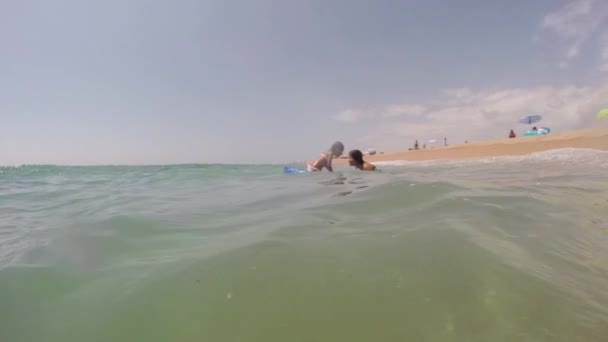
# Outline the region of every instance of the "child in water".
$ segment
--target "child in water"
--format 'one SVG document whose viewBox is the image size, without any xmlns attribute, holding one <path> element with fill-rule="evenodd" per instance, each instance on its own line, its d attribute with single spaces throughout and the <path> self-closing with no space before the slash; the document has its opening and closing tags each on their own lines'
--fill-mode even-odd
<svg viewBox="0 0 608 342">
<path fill-rule="evenodd" d="M 341 156 L 344 151 L 344 145 L 338 141 L 333 144 L 329 150 L 325 152 L 320 154 L 321 157 L 309 164 L 307 166 L 308 171 L 311 172 L 321 171 L 325 167 L 328 171 L 333 172 L 332 163 L 333 158 L 337 158 L 337 157 Z"/>
<path fill-rule="evenodd" d="M 349 160 L 348 158 L 349 165 L 354 166 L 358 169 L 365 171 L 372 171 L 376 170 L 376 166 L 372 164 L 363 160 L 363 155 L 361 151 L 359 150 L 353 150 L 349 152 Z"/>
</svg>

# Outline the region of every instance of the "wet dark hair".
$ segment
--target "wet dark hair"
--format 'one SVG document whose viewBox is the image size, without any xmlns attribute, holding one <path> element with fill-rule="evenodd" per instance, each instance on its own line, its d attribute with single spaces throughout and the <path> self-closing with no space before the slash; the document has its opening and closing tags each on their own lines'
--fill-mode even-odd
<svg viewBox="0 0 608 342">
<path fill-rule="evenodd" d="M 336 155 L 340 154 L 341 155 L 344 151 L 344 146 L 340 141 L 336 141 L 331 147 L 330 150 Z"/>
<path fill-rule="evenodd" d="M 352 150 L 349 152 L 349 156 L 355 161 L 356 166 L 360 167 L 364 164 L 363 155 L 361 151 L 359 150 Z"/>
</svg>

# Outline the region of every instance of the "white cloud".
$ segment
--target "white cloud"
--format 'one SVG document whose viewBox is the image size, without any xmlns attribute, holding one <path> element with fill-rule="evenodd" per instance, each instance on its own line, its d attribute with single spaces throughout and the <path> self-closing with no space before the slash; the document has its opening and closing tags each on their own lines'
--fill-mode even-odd
<svg viewBox="0 0 608 342">
<path fill-rule="evenodd" d="M 607 32 L 603 35 L 602 44 L 602 51 L 601 60 L 602 58 L 600 69 L 601 71 L 608 72 L 608 32 Z"/>
<path fill-rule="evenodd" d="M 549 13 L 543 18 L 543 27 L 552 29 L 564 37 L 569 38 L 576 39 L 586 35 L 589 31 L 593 30 L 597 23 L 596 21 L 592 21 L 586 20 L 593 14 L 592 10 L 598 1 L 596 0 L 572 0 L 557 10 Z"/>
<path fill-rule="evenodd" d="M 579 54 L 579 47 L 577 46 L 571 46 L 568 51 L 567 56 L 568 59 L 571 59 L 578 56 Z"/>
<path fill-rule="evenodd" d="M 386 107 L 382 115 L 386 117 L 391 117 L 412 116 L 419 116 L 423 114 L 427 110 L 426 106 L 419 104 L 399 104 L 395 105 L 390 105 Z"/>
<path fill-rule="evenodd" d="M 474 141 L 506 137 L 511 128 L 520 134 L 530 127 L 518 123 L 519 118 L 528 114 L 540 114 L 544 116 L 539 126 L 551 127 L 554 132 L 593 126 L 597 123 L 595 115 L 597 111 L 607 105 L 608 97 L 608 84 L 595 87 L 552 87 L 520 88 L 490 91 L 475 91 L 470 89 L 448 90 L 438 99 L 425 104 L 416 105 L 425 109 L 417 120 L 407 115 L 390 122 L 372 121 L 366 125 L 368 130 L 367 135 L 356 142 L 385 149 L 401 149 L 411 146 L 414 140 L 426 141 L 433 138 L 442 141 L 443 137 L 448 137 L 448 142 L 461 143 L 465 140 Z M 410 108 L 411 104 L 403 104 L 404 108 Z M 400 105 L 393 105 L 397 109 Z"/>
<path fill-rule="evenodd" d="M 443 93 L 448 96 L 453 98 L 460 99 L 464 99 L 470 97 L 471 97 L 472 93 L 470 89 L 466 88 L 454 88 L 452 89 L 447 89 L 443 90 Z"/>
<path fill-rule="evenodd" d="M 344 110 L 333 117 L 335 120 L 347 123 L 353 123 L 365 120 L 375 120 L 381 118 L 415 117 L 421 116 L 427 109 L 424 105 L 418 104 L 393 104 L 378 109 L 358 110 Z"/>
<path fill-rule="evenodd" d="M 359 110 L 345 110 L 340 112 L 332 118 L 336 120 L 348 123 L 351 123 L 359 121 L 366 118 L 367 114 L 363 111 Z"/>
<path fill-rule="evenodd" d="M 600 68 L 601 71 L 608 72 L 608 46 L 606 47 L 604 47 L 602 53 L 602 64 Z"/>
<path fill-rule="evenodd" d="M 557 34 L 567 44 L 564 60 L 558 65 L 562 68 L 567 67 L 568 62 L 579 56 L 586 42 L 606 28 L 608 24 L 608 1 L 604 0 L 571 0 L 563 6 L 555 11 L 548 13 L 543 19 L 541 27 Z"/>
</svg>

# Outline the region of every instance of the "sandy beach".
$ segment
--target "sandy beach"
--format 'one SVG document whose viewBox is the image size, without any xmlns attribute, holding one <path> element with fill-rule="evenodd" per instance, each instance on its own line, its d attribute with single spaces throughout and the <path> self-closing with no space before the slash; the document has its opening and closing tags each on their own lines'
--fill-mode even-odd
<svg viewBox="0 0 608 342">
<path fill-rule="evenodd" d="M 444 147 L 438 147 L 409 151 L 391 152 L 365 157 L 365 160 L 370 162 L 404 160 L 409 160 L 413 161 L 420 160 L 451 159 L 467 159 L 498 156 L 521 155 L 561 148 L 587 148 L 608 151 L 608 125 L 603 125 L 602 127 L 580 130 L 556 133 L 535 137 L 519 137 L 511 139 L 507 138 L 498 140 L 455 145 Z M 346 159 L 338 159 L 337 163 L 345 163 Z"/>
</svg>

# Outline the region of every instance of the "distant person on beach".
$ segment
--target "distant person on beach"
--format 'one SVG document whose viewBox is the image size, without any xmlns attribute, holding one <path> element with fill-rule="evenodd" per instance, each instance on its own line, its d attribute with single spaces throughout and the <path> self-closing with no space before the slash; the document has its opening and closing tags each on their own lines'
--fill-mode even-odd
<svg viewBox="0 0 608 342">
<path fill-rule="evenodd" d="M 348 159 L 349 165 L 353 166 L 358 169 L 360 170 L 367 171 L 372 171 L 376 170 L 376 167 L 372 164 L 363 160 L 363 155 L 361 151 L 359 150 L 351 150 L 349 153 L 349 157 Z"/>
<path fill-rule="evenodd" d="M 317 159 L 311 163 L 310 162 L 307 166 L 308 171 L 311 172 L 322 171 L 323 168 L 326 168 L 328 171 L 333 172 L 332 162 L 333 158 L 337 158 L 341 156 L 344 151 L 344 145 L 338 141 L 333 144 L 329 150 L 325 152 L 320 154 L 320 158 Z"/>
<path fill-rule="evenodd" d="M 416 140 L 415 139 L 414 150 L 418 150 L 419 148 L 418 140 Z"/>
<path fill-rule="evenodd" d="M 515 132 L 511 129 L 509 134 L 509 138 L 516 138 L 516 136 Z"/>
<path fill-rule="evenodd" d="M 537 131 L 537 127 L 535 125 L 532 129 L 532 131 Z"/>
</svg>

